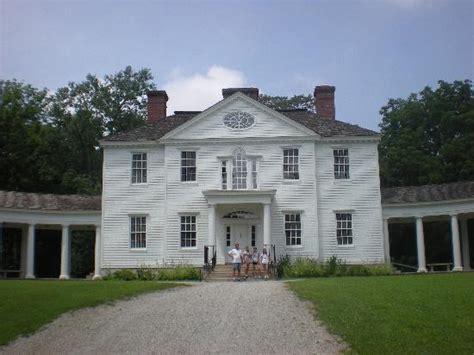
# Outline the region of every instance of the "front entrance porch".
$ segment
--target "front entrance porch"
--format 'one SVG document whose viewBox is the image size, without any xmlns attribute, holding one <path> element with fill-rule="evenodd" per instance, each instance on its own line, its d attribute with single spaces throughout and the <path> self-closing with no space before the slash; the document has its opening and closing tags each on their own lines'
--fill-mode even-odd
<svg viewBox="0 0 474 355">
<path fill-rule="evenodd" d="M 270 250 L 271 244 L 271 205 L 275 190 L 257 191 L 244 190 L 240 191 L 231 191 L 213 190 L 204 192 L 209 204 L 208 222 L 209 228 L 209 247 L 215 250 L 216 254 L 216 263 L 223 264 L 230 262 L 227 252 L 233 248 L 237 241 L 242 249 L 248 247 L 250 249 L 255 245 L 260 252 L 264 247 Z"/>
</svg>

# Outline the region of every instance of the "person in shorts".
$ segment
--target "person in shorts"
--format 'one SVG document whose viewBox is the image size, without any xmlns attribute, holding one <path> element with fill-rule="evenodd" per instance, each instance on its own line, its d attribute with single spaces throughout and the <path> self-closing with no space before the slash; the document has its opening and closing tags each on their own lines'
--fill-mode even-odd
<svg viewBox="0 0 474 355">
<path fill-rule="evenodd" d="M 260 255 L 257 249 L 257 247 L 253 247 L 253 251 L 251 257 L 253 269 L 253 273 L 254 279 L 256 279 L 259 273 L 259 267 L 258 267 Z"/>
<path fill-rule="evenodd" d="M 233 272 L 233 279 L 235 282 L 236 278 L 236 274 L 238 275 L 237 277 L 237 281 L 240 281 L 241 275 L 241 271 L 242 253 L 241 249 L 239 247 L 239 243 L 235 243 L 235 248 L 228 252 L 228 255 L 232 258 Z"/>
<path fill-rule="evenodd" d="M 247 246 L 243 252 L 242 257 L 242 258 L 244 265 L 244 278 L 245 280 L 248 279 L 248 273 L 251 260 L 251 255 L 249 251 L 249 247 Z"/>
<path fill-rule="evenodd" d="M 266 248 L 263 248 L 262 253 L 260 256 L 260 263 L 262 266 L 262 270 L 264 277 L 264 279 L 268 279 L 268 272 L 269 256 L 267 252 Z"/>
</svg>

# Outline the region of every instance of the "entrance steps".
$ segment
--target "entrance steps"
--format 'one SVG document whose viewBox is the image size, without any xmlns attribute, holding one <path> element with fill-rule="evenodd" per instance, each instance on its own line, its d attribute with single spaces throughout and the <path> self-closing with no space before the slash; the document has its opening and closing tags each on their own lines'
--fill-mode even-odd
<svg viewBox="0 0 474 355">
<path fill-rule="evenodd" d="M 233 271 L 232 264 L 226 264 L 224 265 L 216 265 L 213 271 L 209 273 L 209 274 L 206 279 L 206 281 L 213 282 L 219 282 L 232 281 L 233 275 Z M 249 272 L 249 279 L 247 280 L 254 280 L 253 276 L 253 267 L 254 266 L 250 265 Z M 244 273 L 244 268 L 242 264 L 241 273 L 241 277 L 243 277 Z M 271 279 L 271 274 L 270 277 Z"/>
</svg>

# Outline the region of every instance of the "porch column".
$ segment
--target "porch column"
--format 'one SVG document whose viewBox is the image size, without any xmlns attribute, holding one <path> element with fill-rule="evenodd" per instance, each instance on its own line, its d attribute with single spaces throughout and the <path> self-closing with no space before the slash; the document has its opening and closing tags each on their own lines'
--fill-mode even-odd
<svg viewBox="0 0 474 355">
<path fill-rule="evenodd" d="M 62 225 L 62 231 L 61 254 L 61 270 L 59 278 L 63 280 L 70 278 L 70 236 L 69 225 Z"/>
<path fill-rule="evenodd" d="M 425 251 L 424 235 L 423 228 L 423 221 L 421 217 L 416 217 L 416 230 L 417 246 L 418 268 L 417 272 L 427 272 L 426 266 Z"/>
<path fill-rule="evenodd" d="M 385 262 L 389 263 L 391 261 L 390 256 L 390 250 L 389 237 L 388 218 L 384 218 L 383 220 L 383 224 L 384 242 L 384 248 Z"/>
<path fill-rule="evenodd" d="M 461 226 L 462 248 L 462 257 L 464 270 L 468 271 L 471 270 L 470 261 L 469 239 L 468 230 L 468 220 L 466 219 L 462 219 L 461 222 Z"/>
<path fill-rule="evenodd" d="M 452 271 L 463 271 L 461 256 L 460 244 L 459 231 L 458 220 L 457 215 L 451 215 L 451 230 L 453 249 L 453 256 L 454 266 Z"/>
<path fill-rule="evenodd" d="M 28 279 L 33 279 L 35 278 L 34 271 L 34 263 L 35 241 L 35 224 L 28 224 L 27 244 L 26 261 L 26 273 L 25 278 Z"/>
<path fill-rule="evenodd" d="M 215 204 L 211 204 L 209 205 L 208 218 L 208 227 L 209 245 L 217 246 L 216 245 L 216 241 L 215 220 L 215 214 L 216 216 L 215 208 Z"/>
<path fill-rule="evenodd" d="M 93 279 L 96 280 L 101 279 L 100 261 L 101 253 L 101 227 L 102 226 L 99 225 L 95 226 L 95 249 L 94 270 L 94 274 Z"/>
<path fill-rule="evenodd" d="M 267 247 L 267 252 L 271 242 L 271 208 L 270 204 L 264 204 L 263 207 L 263 237 L 264 246 Z"/>
</svg>

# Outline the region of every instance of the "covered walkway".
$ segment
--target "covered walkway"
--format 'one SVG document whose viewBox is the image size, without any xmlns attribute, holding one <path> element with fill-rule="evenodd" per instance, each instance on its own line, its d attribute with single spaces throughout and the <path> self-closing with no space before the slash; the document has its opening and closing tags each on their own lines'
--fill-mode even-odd
<svg viewBox="0 0 474 355">
<path fill-rule="evenodd" d="M 59 279 L 67 279 L 71 278 L 71 235 L 73 231 L 82 230 L 95 230 L 94 269 L 94 278 L 100 278 L 101 228 L 101 201 L 100 196 L 60 195 L 0 191 L 0 277 L 18 277 L 32 279 L 36 277 L 35 272 L 38 268 L 37 262 L 38 248 L 37 239 L 41 231 L 60 231 L 60 266 Z M 13 236 L 13 248 L 17 254 L 17 262 L 7 263 L 5 231 L 15 229 L 19 232 Z M 45 259 L 54 258 L 54 255 L 45 255 Z"/>
<path fill-rule="evenodd" d="M 410 187 L 386 188 L 382 190 L 382 203 L 383 215 L 385 260 L 393 261 L 390 250 L 391 241 L 389 227 L 394 224 L 410 223 L 415 225 L 416 233 L 417 271 L 422 272 L 432 271 L 439 267 L 456 271 L 471 271 L 471 260 L 472 236 L 473 232 L 470 227 L 474 218 L 474 182 L 461 182 L 439 185 L 429 185 Z M 425 244 L 430 237 L 425 234 L 426 223 L 434 221 L 444 221 L 448 223 L 452 248 L 452 260 L 441 263 L 427 263 L 426 259 Z"/>
</svg>

